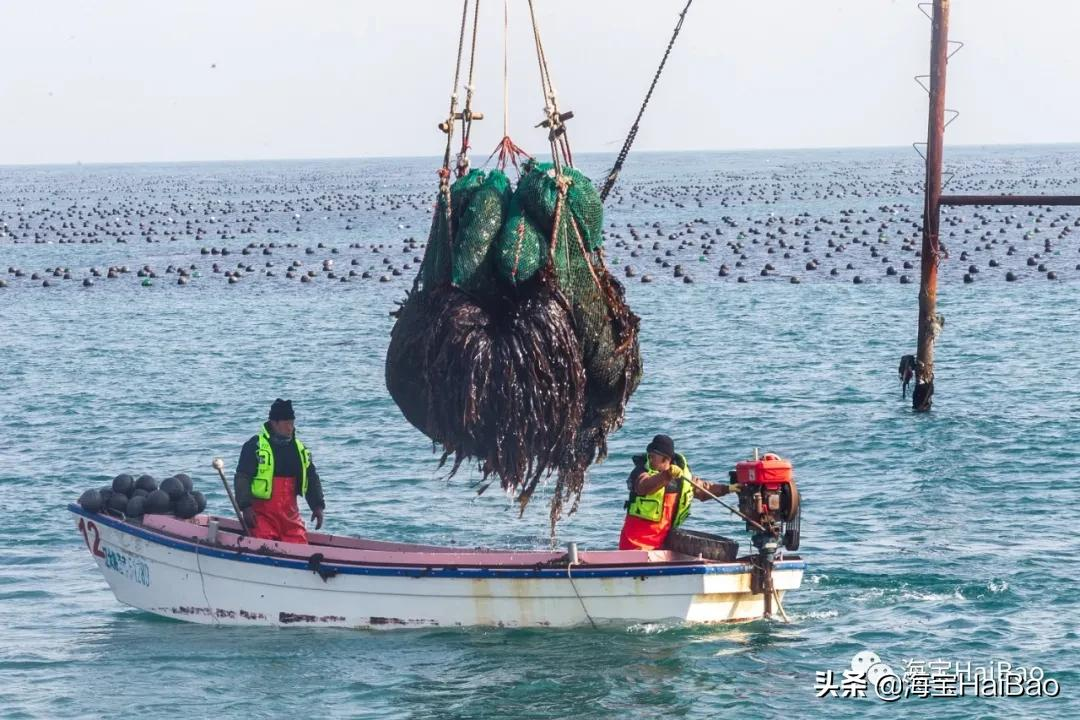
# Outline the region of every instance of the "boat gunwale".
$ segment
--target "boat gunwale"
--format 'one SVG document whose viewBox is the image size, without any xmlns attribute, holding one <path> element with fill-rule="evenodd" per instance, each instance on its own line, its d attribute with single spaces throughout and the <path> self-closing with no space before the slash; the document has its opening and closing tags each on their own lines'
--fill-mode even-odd
<svg viewBox="0 0 1080 720">
<path fill-rule="evenodd" d="M 511 579 L 521 578 L 544 579 L 565 577 L 570 572 L 565 563 L 542 562 L 517 564 L 475 565 L 400 562 L 384 563 L 369 560 L 321 559 L 317 567 L 311 564 L 311 558 L 318 550 L 307 556 L 284 553 L 225 547 L 195 538 L 181 536 L 167 530 L 143 526 L 108 514 L 88 511 L 73 503 L 67 507 L 73 514 L 100 522 L 115 530 L 181 551 L 235 561 L 317 572 L 319 568 L 347 574 L 421 577 L 467 578 L 474 579 L 492 578 Z M 712 574 L 738 574 L 752 571 L 748 557 L 726 562 L 684 556 L 685 560 L 660 560 L 643 563 L 590 563 L 574 566 L 573 575 L 577 578 L 637 577 Z M 774 569 L 778 571 L 805 571 L 807 563 L 798 556 L 788 556 L 777 561 Z"/>
</svg>

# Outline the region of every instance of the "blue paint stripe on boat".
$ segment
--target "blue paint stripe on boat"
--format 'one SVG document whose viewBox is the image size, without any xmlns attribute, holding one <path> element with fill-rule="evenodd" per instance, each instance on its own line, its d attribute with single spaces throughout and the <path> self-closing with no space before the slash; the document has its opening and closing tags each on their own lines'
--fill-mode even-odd
<svg viewBox="0 0 1080 720">
<path fill-rule="evenodd" d="M 529 569 L 525 568 L 503 569 L 454 566 L 444 567 L 382 566 L 339 564 L 324 560 L 321 567 L 345 574 L 380 576 L 461 578 L 535 578 L 553 579 L 566 577 L 566 568 Z M 182 540 L 134 526 L 108 516 L 86 511 L 75 503 L 67 506 L 71 512 L 134 536 L 181 551 L 229 560 L 311 572 L 306 560 L 295 559 L 222 550 Z M 704 565 L 697 564 L 660 567 L 636 566 L 632 568 L 587 569 L 579 567 L 572 572 L 575 578 L 647 577 L 719 574 L 737 574 L 749 572 L 748 566 L 739 564 Z M 775 570 L 806 570 L 806 563 L 802 559 L 776 562 Z"/>
</svg>

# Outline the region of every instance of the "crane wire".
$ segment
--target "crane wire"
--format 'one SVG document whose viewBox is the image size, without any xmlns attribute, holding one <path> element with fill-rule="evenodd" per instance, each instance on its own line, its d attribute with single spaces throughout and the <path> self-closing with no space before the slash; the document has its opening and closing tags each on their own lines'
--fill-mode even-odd
<svg viewBox="0 0 1080 720">
<path fill-rule="evenodd" d="M 676 40 L 681 30 L 687 11 L 694 0 L 688 0 L 680 15 L 672 36 L 633 124 L 600 193 L 601 201 L 605 200 L 617 180 L 619 175 L 638 132 L 640 123 Z"/>
</svg>

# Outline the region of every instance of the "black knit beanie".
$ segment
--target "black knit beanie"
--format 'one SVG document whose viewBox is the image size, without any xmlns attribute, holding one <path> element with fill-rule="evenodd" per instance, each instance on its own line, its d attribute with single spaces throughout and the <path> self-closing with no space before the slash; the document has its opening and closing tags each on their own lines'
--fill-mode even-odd
<svg viewBox="0 0 1080 720">
<path fill-rule="evenodd" d="M 647 447 L 647 452 L 653 452 L 664 456 L 670 459 L 674 459 L 675 451 L 674 446 L 674 442 L 671 437 L 661 434 L 655 435 L 652 441 Z"/>
<path fill-rule="evenodd" d="M 278 398 L 273 403 L 269 412 L 269 420 L 294 420 L 295 416 L 291 401 Z"/>
</svg>

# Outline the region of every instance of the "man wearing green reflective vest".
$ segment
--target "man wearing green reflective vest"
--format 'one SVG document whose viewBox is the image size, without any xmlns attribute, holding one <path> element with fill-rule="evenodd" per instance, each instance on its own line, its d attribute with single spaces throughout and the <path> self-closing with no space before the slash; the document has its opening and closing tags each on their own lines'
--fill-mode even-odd
<svg viewBox="0 0 1080 720">
<path fill-rule="evenodd" d="M 634 467 L 628 478 L 629 498 L 625 505 L 627 512 L 620 538 L 619 550 L 639 549 L 654 550 L 663 546 L 671 529 L 680 526 L 690 513 L 690 507 L 694 498 L 701 500 L 708 499 L 710 494 L 720 496 L 739 490 L 738 484 L 710 483 L 693 475 L 686 458 L 675 451 L 673 438 L 660 434 L 655 436 L 643 455 L 634 456 Z"/>
<path fill-rule="evenodd" d="M 307 543 L 306 530 L 298 509 L 296 497 L 301 494 L 309 504 L 317 530 L 323 526 L 325 505 L 321 483 L 309 450 L 295 435 L 295 416 L 291 401 L 278 398 L 271 406 L 268 420 L 242 448 L 234 479 L 237 503 L 252 537 L 296 543 Z"/>
</svg>

